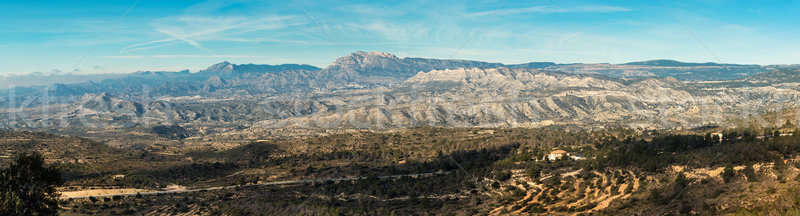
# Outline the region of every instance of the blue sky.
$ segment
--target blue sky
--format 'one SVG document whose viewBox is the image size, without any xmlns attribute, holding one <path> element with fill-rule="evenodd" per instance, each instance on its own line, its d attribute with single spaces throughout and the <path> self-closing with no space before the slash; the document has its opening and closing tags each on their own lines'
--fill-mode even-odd
<svg viewBox="0 0 800 216">
<path fill-rule="evenodd" d="M 357 50 L 390 52 L 402 57 L 423 57 L 479 60 L 508 63 L 539 61 L 601 63 L 617 63 L 653 59 L 674 59 L 683 61 L 770 64 L 800 63 L 800 1 L 476 1 L 467 3 L 460 1 L 274 1 L 160 1 L 138 0 L 72 1 L 15 1 L 1 0 L 0 5 L 4 12 L 0 17 L 0 74 L 49 73 L 119 73 L 143 70 L 161 70 L 200 69 L 217 62 L 276 64 L 285 63 L 304 63 L 324 67 L 339 57 Z"/>
</svg>

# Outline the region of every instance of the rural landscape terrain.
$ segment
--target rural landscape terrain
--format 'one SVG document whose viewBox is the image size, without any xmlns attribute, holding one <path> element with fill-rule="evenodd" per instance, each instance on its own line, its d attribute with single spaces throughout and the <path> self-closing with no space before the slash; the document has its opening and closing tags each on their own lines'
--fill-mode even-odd
<svg viewBox="0 0 800 216">
<path fill-rule="evenodd" d="M 578 0 L 549 1 L 491 0 L 465 1 L 440 0 L 374 1 L 330 0 L 168 0 L 46 1 L 0 1 L 0 142 L 0 216 L 167 215 L 247 216 L 252 215 L 364 216 L 427 215 L 501 216 L 510 215 L 637 215 L 800 215 L 800 12 L 800 1 L 683 0 L 675 1 L 612 1 Z"/>
<path fill-rule="evenodd" d="M 395 57 L 388 53 L 359 51 L 338 59 L 326 68 L 295 64 L 266 65 L 219 63 L 197 72 L 139 72 L 98 80 L 13 87 L 0 94 L 3 105 L 0 163 L 8 167 L 18 156 L 37 152 L 48 166 L 59 169 L 62 181 L 54 189 L 59 214 L 68 215 L 123 214 L 215 215 L 288 214 L 331 215 L 449 215 L 592 214 L 625 215 L 700 214 L 797 214 L 800 201 L 800 135 L 799 131 L 800 67 L 791 65 L 743 65 L 656 60 L 618 64 L 559 64 L 543 62 L 510 65 L 477 61 Z"/>
</svg>

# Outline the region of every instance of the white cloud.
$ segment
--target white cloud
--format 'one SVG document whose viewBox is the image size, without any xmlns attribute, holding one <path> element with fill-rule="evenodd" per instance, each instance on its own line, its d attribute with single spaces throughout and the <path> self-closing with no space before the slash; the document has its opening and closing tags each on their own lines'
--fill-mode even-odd
<svg viewBox="0 0 800 216">
<path fill-rule="evenodd" d="M 396 16 L 403 15 L 405 12 L 402 10 L 382 8 L 383 7 L 376 7 L 368 5 L 358 4 L 353 5 L 346 5 L 338 8 L 338 10 L 345 12 L 351 13 L 355 13 L 364 15 L 379 16 Z"/>
<path fill-rule="evenodd" d="M 158 32 L 165 34 L 169 36 L 173 39 L 182 41 L 194 47 L 202 49 L 206 49 L 206 48 L 202 46 L 196 41 L 189 38 L 182 34 L 180 34 L 170 31 L 166 29 L 157 29 Z"/>
<path fill-rule="evenodd" d="M 387 41 L 402 42 L 418 42 L 418 39 L 424 38 L 429 39 L 432 34 L 432 28 L 428 25 L 416 23 L 409 23 L 401 24 L 379 21 L 376 21 L 368 23 L 346 23 L 342 29 L 360 30 L 380 36 L 380 38 Z"/>
<path fill-rule="evenodd" d="M 120 53 L 126 53 L 136 51 L 145 50 L 162 47 L 174 44 L 177 40 L 178 39 L 170 38 L 166 38 L 168 39 L 164 39 L 134 44 L 123 47 L 120 51 Z"/>
<path fill-rule="evenodd" d="M 120 53 L 126 53 L 139 50 L 151 49 L 174 44 L 176 42 L 183 42 L 197 48 L 206 49 L 199 42 L 213 40 L 220 40 L 225 41 L 228 36 L 235 35 L 240 35 L 252 32 L 283 29 L 288 27 L 302 25 L 307 23 L 303 20 L 293 16 L 276 16 L 254 17 L 229 16 L 223 17 L 189 16 L 179 16 L 160 19 L 151 24 L 155 31 L 168 36 L 168 38 L 133 44 L 120 49 Z M 237 41 L 243 41 L 242 38 L 236 38 Z"/>
<path fill-rule="evenodd" d="M 554 13 L 602 13 L 625 12 L 631 11 L 631 9 L 621 7 L 613 6 L 594 5 L 590 6 L 585 6 L 565 8 L 564 7 L 544 6 L 536 6 L 524 8 L 502 9 L 485 11 L 470 13 L 466 16 L 499 16 L 520 14 L 533 13 L 539 13 L 543 14 Z"/>
<path fill-rule="evenodd" d="M 247 55 L 203 55 L 181 54 L 175 54 L 173 55 L 122 55 L 108 56 L 104 56 L 104 58 L 119 59 L 136 59 L 151 58 L 164 59 L 187 58 L 266 58 L 269 56 Z"/>
<path fill-rule="evenodd" d="M 302 40 L 281 39 L 265 38 L 254 38 L 234 37 L 227 37 L 222 40 L 227 41 L 233 42 L 256 43 L 277 43 L 286 44 L 309 45 L 318 45 L 322 43 L 313 43 L 308 41 Z"/>
</svg>

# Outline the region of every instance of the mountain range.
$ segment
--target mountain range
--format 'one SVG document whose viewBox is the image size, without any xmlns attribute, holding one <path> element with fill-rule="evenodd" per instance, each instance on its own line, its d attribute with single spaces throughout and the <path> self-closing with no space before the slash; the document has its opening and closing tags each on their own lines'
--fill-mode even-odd
<svg viewBox="0 0 800 216">
<path fill-rule="evenodd" d="M 139 128 L 154 124 L 180 125 L 195 131 L 208 131 L 213 127 L 234 128 L 388 128 L 426 126 L 459 127 L 537 127 L 559 125 L 589 128 L 600 127 L 666 128 L 729 124 L 728 119 L 745 114 L 795 108 L 800 95 L 798 81 L 798 66 L 770 66 L 706 63 L 688 63 L 669 60 L 658 60 L 617 64 L 558 64 L 551 62 L 535 62 L 520 64 L 507 64 L 465 60 L 451 60 L 420 58 L 401 58 L 389 53 L 359 51 L 337 59 L 329 67 L 321 68 L 300 64 L 267 65 L 219 63 L 197 72 L 138 72 L 100 80 L 20 87 L 4 90 L 0 97 L 0 107 L 7 107 L 0 115 L 0 124 L 9 128 Z"/>
</svg>

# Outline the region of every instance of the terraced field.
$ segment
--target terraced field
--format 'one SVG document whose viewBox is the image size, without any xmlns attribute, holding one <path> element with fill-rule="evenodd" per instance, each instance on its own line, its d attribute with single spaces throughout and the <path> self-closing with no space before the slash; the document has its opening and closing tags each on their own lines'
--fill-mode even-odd
<svg viewBox="0 0 800 216">
<path fill-rule="evenodd" d="M 512 197 L 516 194 L 525 193 L 522 198 L 509 202 L 490 211 L 490 215 L 554 214 L 573 214 L 597 212 L 606 208 L 613 202 L 630 199 L 631 194 L 641 189 L 640 177 L 632 171 L 613 170 L 586 172 L 582 170 L 577 170 L 570 172 L 564 173 L 559 176 L 545 176 L 535 181 L 522 172 L 517 172 L 508 183 L 501 186 L 499 190 L 489 192 L 496 196 Z M 551 178 L 561 178 L 557 181 Z"/>
</svg>

